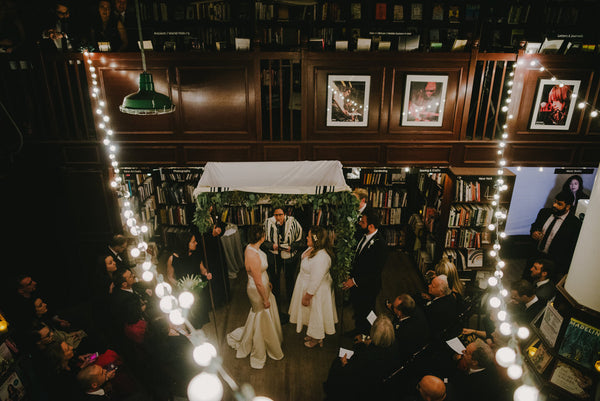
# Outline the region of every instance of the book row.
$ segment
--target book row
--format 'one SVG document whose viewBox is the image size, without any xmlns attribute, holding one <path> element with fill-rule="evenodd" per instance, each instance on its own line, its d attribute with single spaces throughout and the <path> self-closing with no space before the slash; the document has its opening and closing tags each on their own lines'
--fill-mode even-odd
<svg viewBox="0 0 600 401">
<path fill-rule="evenodd" d="M 476 205 L 454 205 L 450 207 L 448 222 L 448 227 L 485 227 L 491 224 L 493 215 L 493 207 L 490 205 Z"/>
<path fill-rule="evenodd" d="M 179 204 L 194 204 L 193 192 L 195 189 L 195 185 L 183 183 L 174 183 L 172 184 L 164 182 L 161 185 L 156 187 L 156 191 L 159 204 L 166 204 L 170 205 Z"/>
<path fill-rule="evenodd" d="M 361 174 L 361 185 L 385 185 L 402 184 L 406 182 L 407 173 L 403 171 L 396 171 L 392 172 L 388 171 L 375 171 Z"/>
<path fill-rule="evenodd" d="M 469 228 L 451 228 L 446 231 L 445 246 L 447 248 L 481 248 L 483 244 L 489 244 L 490 240 L 490 235 L 488 231 L 480 231 Z"/>
<path fill-rule="evenodd" d="M 407 205 L 408 194 L 407 191 L 401 191 L 389 189 L 384 189 L 376 188 L 374 189 L 369 189 L 369 202 L 372 207 L 379 208 L 395 208 L 406 207 Z"/>
</svg>

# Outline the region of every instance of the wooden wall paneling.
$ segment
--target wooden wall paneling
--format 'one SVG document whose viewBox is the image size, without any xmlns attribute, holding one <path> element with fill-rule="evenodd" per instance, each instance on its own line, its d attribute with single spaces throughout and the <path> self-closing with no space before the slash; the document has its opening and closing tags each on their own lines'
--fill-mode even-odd
<svg viewBox="0 0 600 401">
<path fill-rule="evenodd" d="M 460 148 L 460 152 L 458 149 L 456 153 L 461 155 L 459 164 L 466 166 L 495 166 L 497 163 L 498 157 L 497 153 L 498 147 L 496 143 L 486 142 L 488 143 L 461 143 L 456 145 L 455 148 Z"/>
<path fill-rule="evenodd" d="M 131 166 L 146 165 L 168 166 L 171 165 L 175 166 L 181 164 L 178 155 L 178 146 L 175 144 L 160 144 L 127 143 L 127 144 L 119 144 L 119 161 L 121 165 Z"/>
<path fill-rule="evenodd" d="M 591 143 L 589 144 L 581 144 L 578 154 L 579 154 L 578 162 L 582 165 L 587 166 L 592 166 L 597 167 L 599 163 L 600 148 L 600 144 L 595 144 Z"/>
<path fill-rule="evenodd" d="M 342 145 L 338 143 L 333 143 L 329 144 L 313 144 L 310 148 L 311 160 L 339 160 L 342 164 L 358 166 L 373 166 L 382 165 L 382 153 L 381 146 L 377 145 L 358 144 L 346 145 Z"/>
<path fill-rule="evenodd" d="M 574 107 L 574 111 L 569 131 L 549 130 L 531 130 L 530 126 L 540 81 L 542 79 L 549 79 L 554 75 L 557 79 L 557 85 L 561 80 L 581 80 L 579 95 L 583 95 L 584 99 L 588 101 L 595 72 L 584 63 L 572 63 L 568 66 L 558 62 L 554 67 L 553 60 L 564 60 L 564 58 L 557 59 L 558 56 L 548 56 L 536 55 L 545 67 L 545 71 L 539 71 L 539 64 L 531 66 L 530 62 L 538 59 L 530 55 L 524 55 L 522 59 L 523 63 L 518 67 L 515 82 L 517 86 L 513 85 L 513 95 L 512 100 L 514 105 L 510 111 L 515 117 L 509 127 L 513 134 L 511 139 L 523 141 L 572 141 L 574 137 L 580 135 L 583 126 L 584 114 L 577 106 L 576 102 L 571 102 L 570 107 Z"/>
<path fill-rule="evenodd" d="M 186 136 L 203 137 L 224 141 L 243 138 L 254 139 L 254 135 L 250 138 L 252 127 L 251 122 L 254 118 L 253 105 L 254 101 L 251 96 L 250 91 L 249 79 L 252 75 L 249 70 L 251 66 L 246 63 L 228 66 L 215 65 L 197 66 L 185 66 L 176 68 L 177 83 L 180 89 L 180 107 L 182 131 Z"/>
<path fill-rule="evenodd" d="M 443 144 L 426 144 L 422 143 L 418 144 L 408 143 L 389 145 L 386 146 L 386 156 L 385 165 L 400 165 L 404 166 L 421 165 L 448 165 L 452 159 L 453 147 L 453 143 Z"/>
<path fill-rule="evenodd" d="M 209 161 L 218 162 L 240 162 L 261 160 L 259 159 L 257 150 L 255 146 L 240 144 L 227 144 L 223 145 L 189 145 L 184 148 L 184 157 L 187 165 L 202 165 Z"/>
<path fill-rule="evenodd" d="M 393 66 L 392 81 L 390 90 L 394 93 L 390 97 L 389 127 L 388 132 L 396 138 L 419 140 L 450 140 L 459 138 L 462 121 L 462 111 L 464 107 L 469 64 L 468 59 L 463 57 L 455 60 L 450 60 L 441 66 L 436 66 L 431 62 L 420 63 L 414 60 L 406 63 L 398 63 Z M 442 127 L 426 127 L 402 126 L 402 113 L 405 107 L 405 100 L 406 75 L 448 75 L 448 81 Z"/>
<path fill-rule="evenodd" d="M 554 165 L 563 166 L 574 165 L 578 144 L 554 143 L 552 144 L 531 142 L 529 143 L 513 143 L 510 147 L 510 152 L 509 159 L 512 165 L 529 166 L 539 166 Z"/>
<path fill-rule="evenodd" d="M 265 144 L 263 147 L 263 156 L 262 160 L 267 161 L 293 161 L 302 160 L 302 145 L 298 144 L 292 145 L 275 145 Z"/>
<path fill-rule="evenodd" d="M 81 144 L 67 145 L 63 149 L 63 156 L 66 164 L 75 165 L 92 165 L 105 163 L 106 157 L 101 153 L 105 149 L 100 149 L 98 144 L 93 144 L 87 145 Z"/>
<path fill-rule="evenodd" d="M 590 104 L 586 110 L 588 111 L 587 116 L 587 123 L 585 131 L 585 135 L 600 135 L 600 115 L 593 118 L 588 115 L 593 110 L 600 111 L 599 99 L 600 89 L 600 76 L 594 72 L 593 87 L 592 95 L 590 97 Z"/>
</svg>

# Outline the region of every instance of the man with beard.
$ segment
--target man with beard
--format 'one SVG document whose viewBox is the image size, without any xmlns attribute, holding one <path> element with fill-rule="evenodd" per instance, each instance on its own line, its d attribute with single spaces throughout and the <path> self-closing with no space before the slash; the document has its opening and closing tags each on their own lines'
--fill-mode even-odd
<svg viewBox="0 0 600 401">
<path fill-rule="evenodd" d="M 573 201 L 573 197 L 572 193 L 562 191 L 557 194 L 551 208 L 544 208 L 539 211 L 536 220 L 531 226 L 531 238 L 535 241 L 536 247 L 535 256 L 551 259 L 555 264 L 557 279 L 568 273 L 571 261 L 581 226 L 581 221 L 569 213 Z"/>
<path fill-rule="evenodd" d="M 552 273 L 554 269 L 554 264 L 552 261 L 543 259 L 536 259 L 533 264 L 530 270 L 530 276 L 534 284 L 536 296 L 545 304 L 555 296 L 556 290 L 554 282 L 552 280 Z"/>
</svg>

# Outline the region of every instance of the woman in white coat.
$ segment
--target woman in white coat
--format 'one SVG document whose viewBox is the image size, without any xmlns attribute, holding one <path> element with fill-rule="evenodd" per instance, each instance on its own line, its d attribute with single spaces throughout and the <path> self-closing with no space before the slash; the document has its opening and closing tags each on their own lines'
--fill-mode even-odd
<svg viewBox="0 0 600 401">
<path fill-rule="evenodd" d="M 307 328 L 304 345 L 312 349 L 317 345 L 322 346 L 323 340 L 326 334 L 331 335 L 335 333 L 335 323 L 337 323 L 337 315 L 330 271 L 332 263 L 333 249 L 327 230 L 322 227 L 314 226 L 309 230 L 307 238 L 308 249 L 302 255 L 300 270 L 296 282 L 289 308 L 290 322 L 296 324 L 296 330 L 299 334 L 305 325 Z"/>
</svg>

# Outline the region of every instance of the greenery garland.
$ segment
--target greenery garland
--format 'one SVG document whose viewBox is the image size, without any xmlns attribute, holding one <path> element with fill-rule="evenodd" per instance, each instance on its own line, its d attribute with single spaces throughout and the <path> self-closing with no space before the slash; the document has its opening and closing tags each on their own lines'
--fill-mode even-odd
<svg viewBox="0 0 600 401">
<path fill-rule="evenodd" d="M 335 285 L 341 287 L 342 282 L 348 278 L 356 245 L 356 241 L 354 237 L 355 227 L 358 217 L 358 200 L 350 191 L 324 193 L 315 195 L 301 194 L 261 194 L 237 191 L 227 192 L 209 192 L 201 193 L 197 198 L 195 215 L 193 222 L 198 228 L 200 233 L 204 233 L 213 227 L 210 218 L 211 213 L 220 215 L 227 206 L 233 205 L 251 208 L 259 203 L 269 203 L 274 208 L 282 208 L 290 205 L 301 208 L 310 205 L 315 210 L 323 209 L 330 211 L 333 216 L 333 228 L 335 235 L 334 250 L 336 256 L 331 269 L 331 274 Z"/>
</svg>

